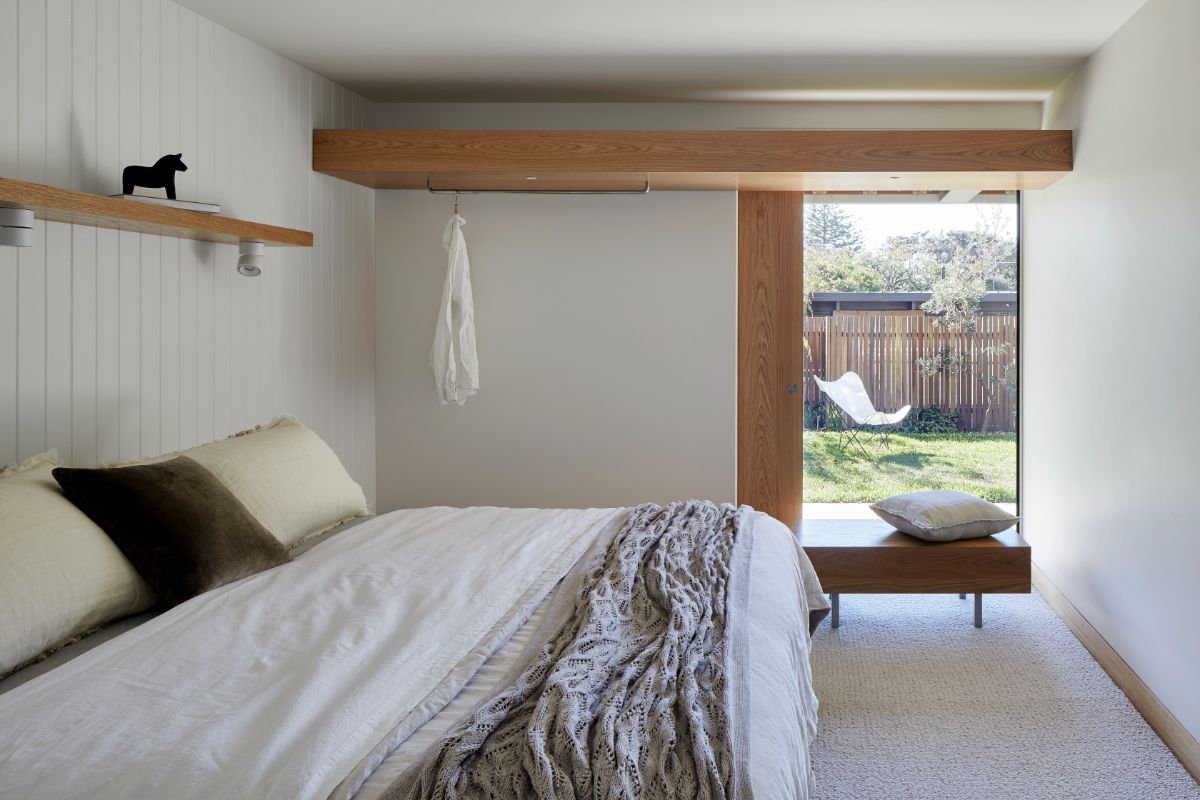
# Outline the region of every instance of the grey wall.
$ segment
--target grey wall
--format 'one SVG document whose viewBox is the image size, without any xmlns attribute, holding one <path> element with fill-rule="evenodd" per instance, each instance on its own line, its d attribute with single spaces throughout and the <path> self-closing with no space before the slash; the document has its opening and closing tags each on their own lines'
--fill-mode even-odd
<svg viewBox="0 0 1200 800">
<path fill-rule="evenodd" d="M 630 197 L 465 196 L 462 205 L 473 276 L 482 392 L 461 407 L 439 405 L 428 358 L 446 265 L 441 236 L 453 202 L 444 196 L 392 191 L 377 194 L 378 311 L 378 464 L 380 509 L 432 505 L 609 506 L 693 496 L 733 501 L 735 477 L 736 199 L 733 193 L 666 193 Z"/>
<path fill-rule="evenodd" d="M 151 163 L 165 152 L 183 152 L 190 171 L 178 174 L 179 197 L 220 202 L 226 215 L 314 231 L 315 248 L 268 248 L 263 277 L 248 280 L 235 274 L 236 247 L 38 221 L 34 248 L 0 247 L 0 465 L 55 447 L 67 462 L 82 466 L 188 448 L 293 411 L 326 438 L 372 497 L 375 471 L 373 247 L 374 192 L 311 172 L 311 128 L 369 126 L 373 104 L 189 11 L 163 0 L 0 0 L 0 176 L 93 192 L 119 194 L 122 165 Z"/>
<path fill-rule="evenodd" d="M 1200 736 L 1200 592 L 1197 577 L 1200 560 L 1194 501 L 1200 470 L 1200 430 L 1194 422 L 1200 389 L 1200 334 L 1193 300 L 1200 276 L 1196 191 L 1200 183 L 1200 105 L 1195 101 L 1200 55 L 1194 40 L 1200 28 L 1200 5 L 1191 0 L 1151 0 L 1060 88 L 1047 104 L 1046 127 L 1075 129 L 1075 171 L 1047 190 L 1026 194 L 1023 289 L 1023 530 L 1031 540 L 1038 565 L 1133 668 L 1194 736 Z M 1128 302 L 1134 291 L 1148 291 L 1154 300 L 1148 307 Z"/>
</svg>

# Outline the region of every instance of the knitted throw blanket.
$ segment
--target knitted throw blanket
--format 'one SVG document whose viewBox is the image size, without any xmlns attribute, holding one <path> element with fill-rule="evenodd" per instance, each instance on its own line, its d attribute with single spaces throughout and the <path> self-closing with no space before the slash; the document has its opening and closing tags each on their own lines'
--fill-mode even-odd
<svg viewBox="0 0 1200 800">
<path fill-rule="evenodd" d="M 747 576 L 752 523 L 742 524 L 748 509 L 696 501 L 638 506 L 612 542 L 594 549 L 565 580 L 541 630 L 548 632 L 512 682 L 451 731 L 383 794 L 388 800 L 530 798 L 627 800 L 749 799 L 745 697 Z"/>
</svg>

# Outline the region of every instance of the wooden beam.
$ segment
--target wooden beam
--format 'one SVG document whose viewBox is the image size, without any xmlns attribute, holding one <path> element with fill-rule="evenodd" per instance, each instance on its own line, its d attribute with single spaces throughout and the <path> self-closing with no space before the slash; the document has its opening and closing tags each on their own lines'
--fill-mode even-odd
<svg viewBox="0 0 1200 800">
<path fill-rule="evenodd" d="M 741 192 L 738 196 L 738 325 L 737 500 L 782 520 L 794 530 L 798 527 L 802 509 L 803 431 L 803 342 L 803 194 L 783 192 Z"/>
<path fill-rule="evenodd" d="M 374 188 L 421 189 L 432 179 L 440 188 L 528 190 L 531 176 L 544 188 L 556 180 L 574 189 L 605 189 L 615 182 L 626 188 L 650 183 L 652 189 L 771 191 L 1006 189 L 1041 188 L 1072 169 L 1072 132 L 1031 130 L 917 131 L 627 131 L 314 130 L 312 169 Z"/>
<path fill-rule="evenodd" d="M 1033 585 L 1105 671 L 1190 774 L 1200 783 L 1200 741 L 1193 737 L 1129 665 L 1040 569 L 1035 563 L 1032 570 Z"/>
<path fill-rule="evenodd" d="M 1071 131 L 1011 130 L 737 131 L 661 131 L 315 130 L 313 160 L 316 171 L 359 169 L 404 172 L 598 172 L 654 173 L 659 172 L 874 172 L 1070 170 L 1071 166 Z"/>
<path fill-rule="evenodd" d="M 220 216 L 137 202 L 0 177 L 0 205 L 33 210 L 37 218 L 53 221 L 130 231 L 195 240 L 235 244 L 242 241 L 258 241 L 269 245 L 312 247 L 313 235 L 310 231 L 297 230 Z"/>
</svg>

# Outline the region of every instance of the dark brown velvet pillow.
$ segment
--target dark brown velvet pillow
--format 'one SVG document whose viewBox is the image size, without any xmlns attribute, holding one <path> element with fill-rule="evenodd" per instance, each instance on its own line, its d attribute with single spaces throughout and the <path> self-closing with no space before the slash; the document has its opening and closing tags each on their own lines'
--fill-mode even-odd
<svg viewBox="0 0 1200 800">
<path fill-rule="evenodd" d="M 292 560 L 283 545 L 247 511 L 240 501 L 204 467 L 185 455 L 155 464 L 101 469 L 55 468 L 52 473 L 67 497 L 105 532 L 164 601 L 173 606 L 201 593 Z"/>
</svg>

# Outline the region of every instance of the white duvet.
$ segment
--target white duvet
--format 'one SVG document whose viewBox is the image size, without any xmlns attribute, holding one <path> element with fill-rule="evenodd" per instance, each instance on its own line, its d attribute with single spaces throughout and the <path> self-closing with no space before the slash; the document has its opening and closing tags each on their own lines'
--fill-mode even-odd
<svg viewBox="0 0 1200 800">
<path fill-rule="evenodd" d="M 291 563 L 195 598 L 0 696 L 0 796 L 19 798 L 279 798 L 374 797 L 435 738 L 494 688 L 518 651 L 537 607 L 601 530 L 623 523 L 627 510 L 428 509 L 394 511 L 320 544 Z M 757 798 L 806 798 L 810 787 L 806 748 L 815 730 L 815 703 L 808 671 L 807 611 L 819 590 L 807 560 L 784 525 L 759 514 L 751 566 L 751 778 Z"/>
</svg>

